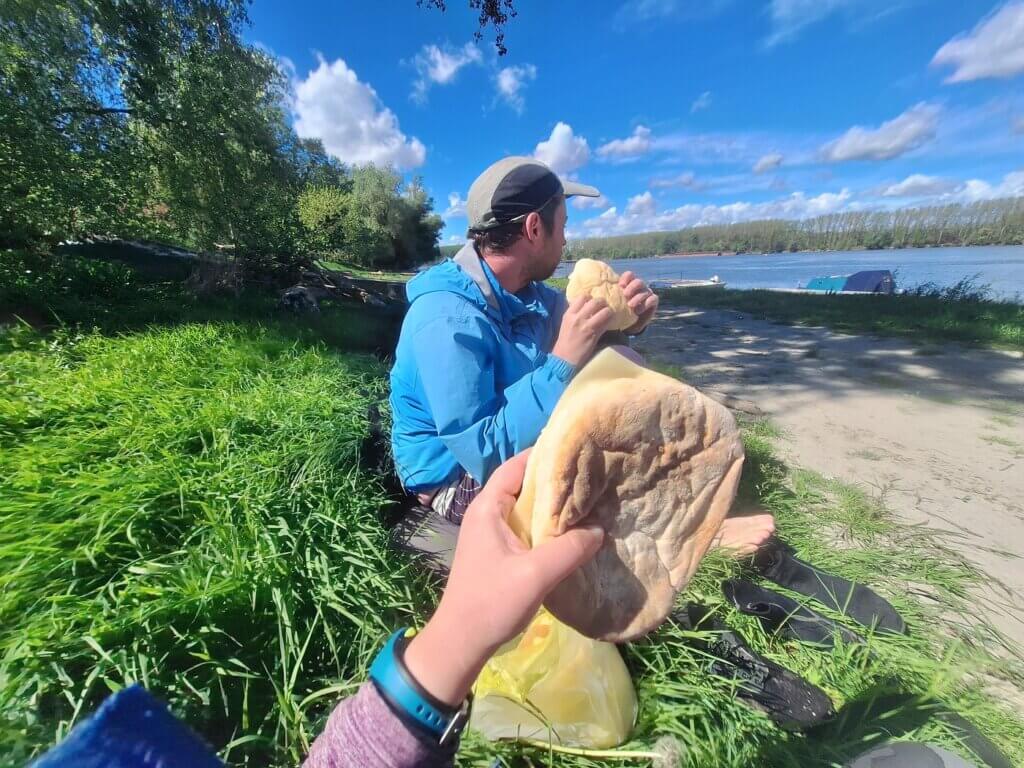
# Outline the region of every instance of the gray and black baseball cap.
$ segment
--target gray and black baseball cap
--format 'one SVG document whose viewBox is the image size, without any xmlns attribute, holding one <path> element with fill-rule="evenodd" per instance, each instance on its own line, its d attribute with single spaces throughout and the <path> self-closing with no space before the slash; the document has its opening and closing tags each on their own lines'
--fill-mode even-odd
<svg viewBox="0 0 1024 768">
<path fill-rule="evenodd" d="M 483 232 L 498 226 L 523 220 L 528 214 L 541 208 L 556 195 L 573 196 L 600 197 L 600 193 L 595 187 L 561 179 L 545 164 L 531 157 L 511 156 L 497 161 L 485 170 L 474 182 L 469 190 L 466 208 L 470 232 Z"/>
</svg>

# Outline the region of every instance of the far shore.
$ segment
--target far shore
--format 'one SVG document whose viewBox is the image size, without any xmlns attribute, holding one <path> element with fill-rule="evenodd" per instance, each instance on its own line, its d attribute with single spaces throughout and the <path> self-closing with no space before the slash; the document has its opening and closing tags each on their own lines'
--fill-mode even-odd
<svg viewBox="0 0 1024 768">
<path fill-rule="evenodd" d="M 945 244 L 907 245 L 896 247 L 875 248 L 857 247 L 838 249 L 804 249 L 792 251 L 745 251 L 741 252 L 732 250 L 687 252 L 663 254 L 651 254 L 643 256 L 622 256 L 600 257 L 601 260 L 674 259 L 743 256 L 770 256 L 796 254 L 873 252 L 904 250 L 916 250 L 960 248 L 1024 247 L 1024 242 L 1014 242 L 1012 243 L 1001 243 L 973 245 Z M 570 263 L 580 259 L 565 259 L 564 262 Z M 581 258 L 594 258 L 586 256 Z"/>
</svg>

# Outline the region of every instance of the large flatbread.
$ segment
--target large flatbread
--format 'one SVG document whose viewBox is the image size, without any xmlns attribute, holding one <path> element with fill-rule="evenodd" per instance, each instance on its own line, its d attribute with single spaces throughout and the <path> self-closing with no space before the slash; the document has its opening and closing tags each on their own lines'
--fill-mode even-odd
<svg viewBox="0 0 1024 768">
<path fill-rule="evenodd" d="M 619 285 L 619 275 L 606 263 L 591 259 L 579 259 L 570 275 L 566 290 L 567 299 L 571 301 L 582 294 L 595 298 L 603 299 L 614 312 L 614 316 L 607 330 L 618 331 L 628 329 L 637 323 L 638 317 L 629 306 L 622 289 Z"/>
<path fill-rule="evenodd" d="M 523 489 L 509 522 L 525 543 L 536 546 L 580 523 L 601 525 L 607 534 L 599 553 L 549 594 L 544 605 L 560 620 L 589 637 L 616 642 L 631 640 L 656 628 L 671 611 L 677 592 L 686 586 L 711 543 L 735 497 L 744 455 L 736 422 L 727 409 L 686 384 L 634 364 L 611 349 L 603 350 L 579 373 L 563 395 L 529 458 Z"/>
</svg>

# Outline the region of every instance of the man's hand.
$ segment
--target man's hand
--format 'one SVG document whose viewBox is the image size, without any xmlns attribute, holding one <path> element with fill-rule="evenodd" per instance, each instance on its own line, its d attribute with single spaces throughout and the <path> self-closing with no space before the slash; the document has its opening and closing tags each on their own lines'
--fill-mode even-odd
<svg viewBox="0 0 1024 768">
<path fill-rule="evenodd" d="M 578 296 L 569 305 L 563 317 L 556 342 L 552 350 L 552 354 L 577 367 L 589 358 L 600 338 L 605 332 L 614 316 L 613 312 L 604 301 L 586 296 Z"/>
<path fill-rule="evenodd" d="M 626 271 L 620 277 L 619 284 L 622 289 L 630 307 L 638 317 L 638 322 L 624 331 L 628 334 L 640 333 L 651 321 L 657 310 L 659 303 L 659 297 L 649 288 L 645 282 L 636 277 L 632 271 Z"/>
<path fill-rule="evenodd" d="M 602 528 L 573 528 L 531 550 L 518 539 L 506 522 L 521 488 L 529 451 L 524 451 L 498 468 L 466 512 L 461 528 L 447 587 L 436 612 L 421 633 L 412 639 L 404 655 L 408 670 L 425 689 L 441 700 L 454 706 L 463 700 L 488 658 L 505 642 L 523 630 L 536 613 L 546 595 L 566 577 L 595 555 L 605 538 Z"/>
</svg>

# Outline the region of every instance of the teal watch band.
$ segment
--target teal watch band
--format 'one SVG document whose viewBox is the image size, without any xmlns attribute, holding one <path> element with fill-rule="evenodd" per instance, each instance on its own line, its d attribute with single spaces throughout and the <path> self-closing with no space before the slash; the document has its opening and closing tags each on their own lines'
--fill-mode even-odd
<svg viewBox="0 0 1024 768">
<path fill-rule="evenodd" d="M 459 708 L 452 708 L 439 701 L 422 688 L 405 667 L 402 656 L 406 642 L 415 632 L 408 629 L 401 629 L 392 634 L 371 665 L 369 675 L 381 694 L 398 714 L 424 728 L 444 746 L 457 742 L 468 720 L 469 699 Z"/>
</svg>

